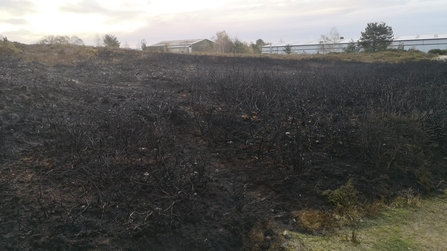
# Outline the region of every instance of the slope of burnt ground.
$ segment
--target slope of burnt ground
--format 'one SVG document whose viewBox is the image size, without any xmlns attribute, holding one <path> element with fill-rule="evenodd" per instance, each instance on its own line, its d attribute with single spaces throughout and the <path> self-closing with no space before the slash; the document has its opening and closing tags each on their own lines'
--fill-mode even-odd
<svg viewBox="0 0 447 251">
<path fill-rule="evenodd" d="M 104 50 L 92 58 L 70 65 L 47 66 L 3 56 L 0 62 L 0 235 L 0 246 L 7 250 L 257 250 L 277 249 L 282 237 L 274 229 L 274 224 L 295 228 L 290 212 L 303 209 L 323 209 L 332 207 L 323 191 L 337 189 L 352 180 L 362 204 L 391 199 L 402 189 L 411 188 L 422 193 L 429 193 L 444 187 L 446 178 L 447 68 L 445 63 L 430 61 L 395 64 L 370 64 L 315 60 L 221 57 L 192 55 L 120 53 Z"/>
</svg>

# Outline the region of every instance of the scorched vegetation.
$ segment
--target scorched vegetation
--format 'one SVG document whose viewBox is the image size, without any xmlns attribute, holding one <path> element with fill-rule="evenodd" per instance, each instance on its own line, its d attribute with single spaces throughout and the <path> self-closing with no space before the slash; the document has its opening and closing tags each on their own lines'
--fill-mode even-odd
<svg viewBox="0 0 447 251">
<path fill-rule="evenodd" d="M 447 73 L 446 63 L 435 61 L 408 62 L 395 64 L 346 62 L 320 59 L 276 59 L 264 57 L 237 57 L 161 54 L 144 54 L 140 52 L 90 48 L 92 55 L 67 64 L 44 65 L 38 62 L 1 55 L 0 68 L 0 235 L 0 245 L 8 250 L 260 250 L 278 250 L 285 240 L 277 228 L 317 232 L 340 223 L 332 217 L 337 215 L 349 223 L 366 213 L 367 206 L 379 201 L 390 201 L 404 188 L 428 194 L 443 187 L 446 179 Z"/>
</svg>

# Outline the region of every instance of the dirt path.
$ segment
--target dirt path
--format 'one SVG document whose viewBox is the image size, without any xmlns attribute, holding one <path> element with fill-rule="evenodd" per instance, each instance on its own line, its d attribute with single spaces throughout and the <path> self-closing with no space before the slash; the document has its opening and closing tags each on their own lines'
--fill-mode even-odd
<svg viewBox="0 0 447 251">
<path fill-rule="evenodd" d="M 422 201 L 422 206 L 415 208 L 403 208 L 388 209 L 379 216 L 372 219 L 365 219 L 362 223 L 357 232 L 357 243 L 351 242 L 352 229 L 345 229 L 333 234 L 321 236 L 315 236 L 296 233 L 292 233 L 292 238 L 289 244 L 290 250 L 397 250 L 446 250 L 447 242 L 447 230 L 446 226 L 447 218 L 447 190 L 445 194 L 441 196 Z"/>
</svg>

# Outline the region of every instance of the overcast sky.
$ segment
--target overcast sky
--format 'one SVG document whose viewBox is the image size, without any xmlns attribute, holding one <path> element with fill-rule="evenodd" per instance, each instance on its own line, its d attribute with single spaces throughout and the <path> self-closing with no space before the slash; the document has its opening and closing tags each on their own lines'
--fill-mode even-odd
<svg viewBox="0 0 447 251">
<path fill-rule="evenodd" d="M 224 30 L 232 37 L 238 37 L 241 41 L 254 42 L 259 38 L 267 42 L 277 43 L 281 41 L 286 43 L 303 42 L 319 38 L 322 34 L 326 34 L 335 26 L 342 37 L 358 39 L 368 23 L 384 21 L 393 28 L 394 35 L 447 34 L 447 0 L 334 0 L 203 0 L 150 0 L 142 1 L 106 0 L 0 0 L 0 35 L 6 36 L 9 40 L 25 43 L 34 43 L 47 35 L 76 35 L 89 45 L 95 45 L 95 37 L 110 34 L 116 35 L 123 45 L 126 41 L 133 49 L 143 38 L 150 44 L 165 40 L 211 38 L 219 31 Z"/>
</svg>

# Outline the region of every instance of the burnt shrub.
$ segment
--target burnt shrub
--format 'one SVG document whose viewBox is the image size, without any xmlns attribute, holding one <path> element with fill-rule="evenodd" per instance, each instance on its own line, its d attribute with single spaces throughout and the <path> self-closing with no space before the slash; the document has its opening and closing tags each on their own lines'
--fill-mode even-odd
<svg viewBox="0 0 447 251">
<path fill-rule="evenodd" d="M 312 68 L 305 64 L 299 64 L 300 68 L 287 68 L 289 72 L 251 68 L 228 68 L 218 70 L 210 67 L 196 82 L 201 82 L 191 86 L 191 103 L 196 126 L 202 135 L 226 150 L 226 157 L 255 159 L 260 163 L 269 163 L 268 168 L 279 172 L 278 177 L 283 176 L 293 180 L 304 173 L 340 162 L 358 163 L 361 167 L 354 170 L 351 164 L 343 166 L 342 174 L 361 175 L 366 172 L 370 180 L 382 177 L 387 182 L 389 178 L 404 177 L 409 180 L 415 179 L 406 173 L 421 174 L 419 170 L 430 163 L 432 150 L 445 141 L 445 120 L 446 102 L 443 96 L 446 90 L 445 82 L 446 78 L 444 64 L 437 62 L 422 61 L 417 63 L 412 62 L 401 64 L 365 64 L 355 63 L 322 64 L 317 68 Z M 422 180 L 426 180 L 431 176 L 426 173 Z"/>
<path fill-rule="evenodd" d="M 193 218 L 197 212 L 203 213 L 202 200 L 208 180 L 208 160 L 195 150 L 190 149 L 185 142 L 178 139 L 178 108 L 167 100 L 159 99 L 155 101 L 145 100 L 113 108 L 111 104 L 109 109 L 93 109 L 85 111 L 73 112 L 67 118 L 57 120 L 51 119 L 53 139 L 49 145 L 48 153 L 59 158 L 61 162 L 54 171 L 44 175 L 47 180 L 63 178 L 62 189 L 70 191 L 74 196 L 64 202 L 71 206 L 67 213 L 66 221 L 71 224 L 84 224 L 89 217 L 127 225 L 135 231 L 150 226 L 177 227 Z"/>
<path fill-rule="evenodd" d="M 429 138 L 423 129 L 421 122 L 415 118 L 391 113 L 372 113 L 360 122 L 360 145 L 363 157 L 373 165 L 376 170 L 389 170 L 391 167 L 403 169 L 418 167 L 424 163 L 424 160 L 428 159 L 427 150 L 430 146 Z"/>
<path fill-rule="evenodd" d="M 305 62 L 295 62 L 287 60 L 277 61 L 270 59 L 245 59 L 248 66 L 241 65 L 241 59 L 221 58 L 223 60 L 203 58 L 199 73 L 185 81 L 189 83 L 190 103 L 195 126 L 202 136 L 224 149 L 226 158 L 247 158 L 270 163 L 269 168 L 300 174 L 326 163 L 337 161 L 358 162 L 365 168 L 356 170 L 369 170 L 370 166 L 379 173 L 397 172 L 409 178 L 405 173 L 409 170 L 416 170 L 430 161 L 429 153 L 435 145 L 445 146 L 445 113 L 447 106 L 445 96 L 446 71 L 444 62 L 426 61 L 396 64 L 378 63 L 368 64 L 310 60 Z M 348 174 L 354 170 L 345 170 Z"/>
</svg>

